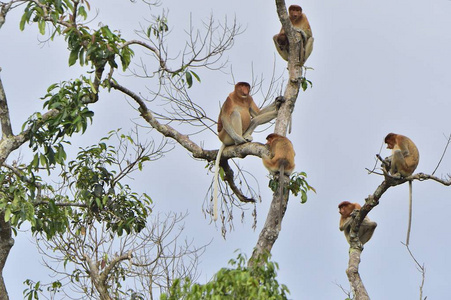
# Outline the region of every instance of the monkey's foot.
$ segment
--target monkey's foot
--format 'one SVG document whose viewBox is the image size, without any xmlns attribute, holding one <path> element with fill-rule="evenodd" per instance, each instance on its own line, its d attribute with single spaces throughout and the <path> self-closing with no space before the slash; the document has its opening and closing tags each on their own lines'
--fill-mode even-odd
<svg viewBox="0 0 451 300">
<path fill-rule="evenodd" d="M 279 105 L 285 102 L 285 98 L 282 96 L 278 96 L 278 98 L 277 96 L 275 100 L 277 104 L 278 105 Z"/>
<path fill-rule="evenodd" d="M 240 145 L 248 142 L 249 141 L 245 138 L 239 137 L 239 139 L 234 139 L 235 145 Z"/>
<path fill-rule="evenodd" d="M 245 137 L 244 135 L 244 139 L 247 141 L 245 142 L 252 142 L 253 141 L 253 137 L 251 135 L 247 135 Z"/>
</svg>

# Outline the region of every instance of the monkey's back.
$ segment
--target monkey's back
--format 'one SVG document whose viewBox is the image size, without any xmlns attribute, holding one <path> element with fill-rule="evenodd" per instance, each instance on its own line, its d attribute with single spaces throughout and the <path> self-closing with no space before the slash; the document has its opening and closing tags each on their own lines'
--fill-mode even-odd
<svg viewBox="0 0 451 300">
<path fill-rule="evenodd" d="M 417 147 L 416 146 L 410 138 L 406 137 L 405 137 L 407 141 L 408 145 L 408 147 L 409 155 L 405 157 L 406 163 L 409 169 L 409 172 L 412 174 L 415 170 L 417 167 L 419 163 L 419 152 Z"/>
<path fill-rule="evenodd" d="M 293 159 L 295 154 L 292 143 L 288 139 L 284 138 L 285 139 L 277 139 L 276 142 L 274 151 L 275 149 L 275 154 L 272 160 L 275 165 L 283 165 L 284 167 L 284 173 L 287 174 L 291 174 L 293 171 L 295 167 L 294 159 Z"/>
</svg>

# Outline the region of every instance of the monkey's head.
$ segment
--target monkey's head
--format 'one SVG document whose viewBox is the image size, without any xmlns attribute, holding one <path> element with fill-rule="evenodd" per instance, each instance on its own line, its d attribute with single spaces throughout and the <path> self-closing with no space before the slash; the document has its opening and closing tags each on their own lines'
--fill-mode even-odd
<svg viewBox="0 0 451 300">
<path fill-rule="evenodd" d="M 302 15 L 302 8 L 298 5 L 291 5 L 289 8 L 289 15 L 291 22 L 296 21 L 300 19 Z"/>
<path fill-rule="evenodd" d="M 396 143 L 396 138 L 397 134 L 391 133 L 390 133 L 385 137 L 384 141 L 387 145 L 387 149 L 393 149 Z"/>
<path fill-rule="evenodd" d="M 250 84 L 246 82 L 238 82 L 235 86 L 235 91 L 240 98 L 246 98 L 248 95 L 249 97 L 250 89 Z"/>
<path fill-rule="evenodd" d="M 351 203 L 348 201 L 342 201 L 338 206 L 339 212 L 342 216 L 346 218 L 350 216 L 354 209 L 361 209 L 361 206 L 357 203 Z"/>
<path fill-rule="evenodd" d="M 270 134 L 266 137 L 267 143 L 265 143 L 269 145 L 270 144 L 276 139 L 281 137 L 280 135 L 275 133 L 272 133 Z"/>
</svg>

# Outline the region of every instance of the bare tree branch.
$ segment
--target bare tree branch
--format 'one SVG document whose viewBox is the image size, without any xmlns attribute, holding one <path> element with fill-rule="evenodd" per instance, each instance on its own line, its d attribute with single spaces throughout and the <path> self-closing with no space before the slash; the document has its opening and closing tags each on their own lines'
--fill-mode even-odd
<svg viewBox="0 0 451 300">
<path fill-rule="evenodd" d="M 415 257 L 410 249 L 409 245 L 402 243 L 406 248 L 409 253 L 409 254 L 415 263 L 417 267 L 417 270 L 421 273 L 422 277 L 422 279 L 421 284 L 419 288 L 420 292 L 420 300 L 423 300 L 423 289 L 425 281 L 425 276 L 426 270 L 423 263 L 423 265 L 420 265 L 420 264 Z M 427 297 L 424 298 L 424 299 L 425 300 Z"/>
<path fill-rule="evenodd" d="M 441 163 L 447 150 L 447 149 L 451 142 L 451 133 L 449 137 L 448 135 L 446 146 L 444 148 L 442 155 L 439 160 L 439 162 L 438 162 L 436 167 L 432 173 L 431 175 L 434 175 Z"/>
</svg>

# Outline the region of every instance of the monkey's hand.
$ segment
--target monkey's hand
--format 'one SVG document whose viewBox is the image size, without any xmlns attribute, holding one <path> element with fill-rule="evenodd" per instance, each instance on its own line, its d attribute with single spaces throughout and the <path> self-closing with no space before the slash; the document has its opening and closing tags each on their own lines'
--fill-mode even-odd
<svg viewBox="0 0 451 300">
<path fill-rule="evenodd" d="M 382 160 L 382 159 L 378 154 L 378 157 L 382 163 L 381 166 L 385 171 L 389 172 L 389 171 L 391 167 L 391 158 L 392 158 L 391 156 L 387 157 L 386 158 Z"/>
<path fill-rule="evenodd" d="M 281 105 L 287 100 L 282 96 L 277 96 L 275 100 L 277 110 L 278 109 L 280 109 Z"/>
<path fill-rule="evenodd" d="M 350 215 L 352 218 L 355 218 L 357 214 L 360 210 L 359 209 L 355 209 L 354 211 L 353 209 L 353 213 L 352 211 Z"/>
<path fill-rule="evenodd" d="M 304 42 L 306 42 L 307 37 L 306 34 L 302 29 L 294 27 L 294 30 L 300 33 Z"/>
</svg>

